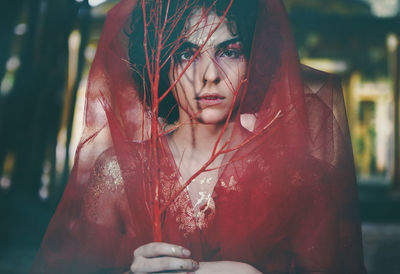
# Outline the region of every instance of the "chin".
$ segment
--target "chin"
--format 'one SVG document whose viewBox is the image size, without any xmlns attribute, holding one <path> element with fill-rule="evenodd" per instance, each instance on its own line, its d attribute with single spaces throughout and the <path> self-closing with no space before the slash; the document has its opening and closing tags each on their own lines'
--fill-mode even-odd
<svg viewBox="0 0 400 274">
<path fill-rule="evenodd" d="M 204 110 L 200 115 L 197 120 L 201 123 L 204 124 L 223 124 L 226 122 L 229 112 L 227 113 L 221 113 L 220 111 L 216 111 Z"/>
</svg>

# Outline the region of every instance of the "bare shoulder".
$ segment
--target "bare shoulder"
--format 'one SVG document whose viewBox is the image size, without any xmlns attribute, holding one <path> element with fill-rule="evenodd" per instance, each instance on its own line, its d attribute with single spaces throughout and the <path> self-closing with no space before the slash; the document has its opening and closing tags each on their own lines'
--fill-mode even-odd
<svg viewBox="0 0 400 274">
<path fill-rule="evenodd" d="M 329 84 L 335 89 L 340 89 L 340 77 L 334 74 L 333 74 L 318 70 L 308 66 L 302 64 L 301 67 L 301 74 L 303 81 L 305 87 L 308 92 L 314 93 L 318 93 L 319 90 L 327 84 Z"/>
<path fill-rule="evenodd" d="M 124 184 L 120 168 L 113 148 L 109 148 L 102 153 L 97 159 L 91 170 L 90 178 L 84 197 L 84 211 L 87 219 L 88 219 L 95 223 L 104 225 L 118 222 L 116 219 L 118 209 L 121 207 L 121 202 L 123 202 L 125 197 Z"/>
<path fill-rule="evenodd" d="M 97 159 L 92 169 L 91 173 L 91 177 L 92 185 L 101 185 L 111 191 L 123 190 L 123 181 L 120 168 L 118 162 L 115 152 L 113 148 L 109 148 L 103 152 Z"/>
<path fill-rule="evenodd" d="M 113 146 L 102 152 L 97 158 L 92 168 L 90 175 L 90 187 L 92 188 L 101 189 L 113 193 L 122 193 L 125 189 L 125 183 L 123 178 L 119 159 Z M 125 159 L 125 164 L 121 163 L 124 167 L 125 175 L 126 177 L 127 171 L 133 172 L 137 163 L 141 162 L 145 157 L 145 153 L 142 143 L 138 142 L 129 142 L 125 148 L 127 150 L 125 154 L 122 153 L 118 154 L 122 159 Z M 129 168 L 126 164 L 129 163 Z"/>
</svg>

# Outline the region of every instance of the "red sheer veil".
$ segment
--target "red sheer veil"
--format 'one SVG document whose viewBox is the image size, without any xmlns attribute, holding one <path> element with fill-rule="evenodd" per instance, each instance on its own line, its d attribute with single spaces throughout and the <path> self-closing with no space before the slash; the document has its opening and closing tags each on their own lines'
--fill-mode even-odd
<svg viewBox="0 0 400 274">
<path fill-rule="evenodd" d="M 230 141 L 226 146 L 226 154 L 218 170 L 218 182 L 213 192 L 214 209 L 205 228 L 190 229 L 177 216 L 185 210 L 174 204 L 179 197 L 169 205 L 174 208 L 161 216 L 163 241 L 180 244 L 190 249 L 196 260 L 234 260 L 249 263 L 265 273 L 297 273 L 318 272 L 341 273 L 364 273 L 357 192 L 349 131 L 339 80 L 332 75 L 305 67 L 300 64 L 289 21 L 281 0 L 259 0 L 256 23 L 243 96 Z M 149 143 L 149 115 L 138 95 L 141 84 L 134 81 L 128 55 L 128 38 L 131 22 L 131 14 L 137 3 L 133 0 L 122 0 L 108 14 L 89 76 L 85 107 L 84 130 L 76 152 L 75 161 L 64 195 L 50 223 L 32 270 L 39 273 L 89 272 L 120 273 L 129 269 L 134 248 L 153 240 L 151 198 L 151 187 L 137 181 L 146 182 L 147 154 Z M 166 142 L 159 138 L 160 154 L 163 158 L 160 168 L 161 175 L 175 181 L 176 167 L 167 160 L 171 158 Z M 166 203 L 176 192 L 176 187 L 165 184 L 161 202 Z M 118 200 L 116 211 L 111 204 L 113 200 Z M 108 220 L 113 220 L 115 224 L 109 225 Z"/>
</svg>

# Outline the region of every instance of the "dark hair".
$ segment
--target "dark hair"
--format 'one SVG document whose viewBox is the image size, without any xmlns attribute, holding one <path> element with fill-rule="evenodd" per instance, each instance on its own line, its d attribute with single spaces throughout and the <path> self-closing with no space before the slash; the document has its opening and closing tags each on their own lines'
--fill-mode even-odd
<svg viewBox="0 0 400 274">
<path fill-rule="evenodd" d="M 209 12 L 213 12 L 220 17 L 226 12 L 231 0 L 171 0 L 167 17 L 172 19 L 174 14 L 181 14 L 179 20 L 171 20 L 165 29 L 171 31 L 163 49 L 162 47 L 160 63 L 167 62 L 160 72 L 159 97 L 170 87 L 168 76 L 171 62 L 171 53 L 177 43 L 182 42 L 185 26 L 188 19 L 196 8 L 201 8 Z M 133 70 L 133 76 L 141 86 L 139 90 L 139 96 L 147 105 L 151 105 L 151 92 L 149 91 L 150 83 L 146 69 L 146 64 L 144 44 L 144 33 L 143 10 L 139 0 L 139 3 L 132 13 L 131 30 L 129 34 L 129 57 L 131 66 Z M 234 0 L 225 17 L 228 23 L 229 29 L 233 35 L 238 35 L 243 43 L 244 51 L 245 55 L 249 58 L 255 25 L 258 1 L 256 0 Z M 179 117 L 177 103 L 171 91 L 159 105 L 159 116 L 164 118 L 170 123 L 175 122 Z M 155 47 L 156 41 L 154 20 L 151 20 L 147 28 L 148 56 L 151 56 L 150 49 Z M 156 1 L 152 0 L 145 0 L 147 19 L 150 13 L 155 11 Z M 162 3 L 160 18 L 164 19 L 165 15 L 167 1 L 159 1 Z M 170 23 L 176 24 L 173 28 Z"/>
</svg>

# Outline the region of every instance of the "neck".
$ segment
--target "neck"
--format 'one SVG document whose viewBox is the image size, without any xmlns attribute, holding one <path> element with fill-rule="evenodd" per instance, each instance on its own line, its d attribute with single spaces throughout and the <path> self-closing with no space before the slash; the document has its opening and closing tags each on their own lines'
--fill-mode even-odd
<svg viewBox="0 0 400 274">
<path fill-rule="evenodd" d="M 190 154 L 194 153 L 197 155 L 210 155 L 213 150 L 215 145 L 220 137 L 220 140 L 217 149 L 221 147 L 229 138 L 231 134 L 233 128 L 234 122 L 229 122 L 224 131 L 225 123 L 217 124 L 204 124 L 197 121 L 189 120 L 185 122 L 180 120 L 179 123 L 180 126 L 174 131 L 171 137 L 177 145 L 178 148 L 182 153 L 185 149 L 185 154 L 190 153 Z"/>
</svg>

